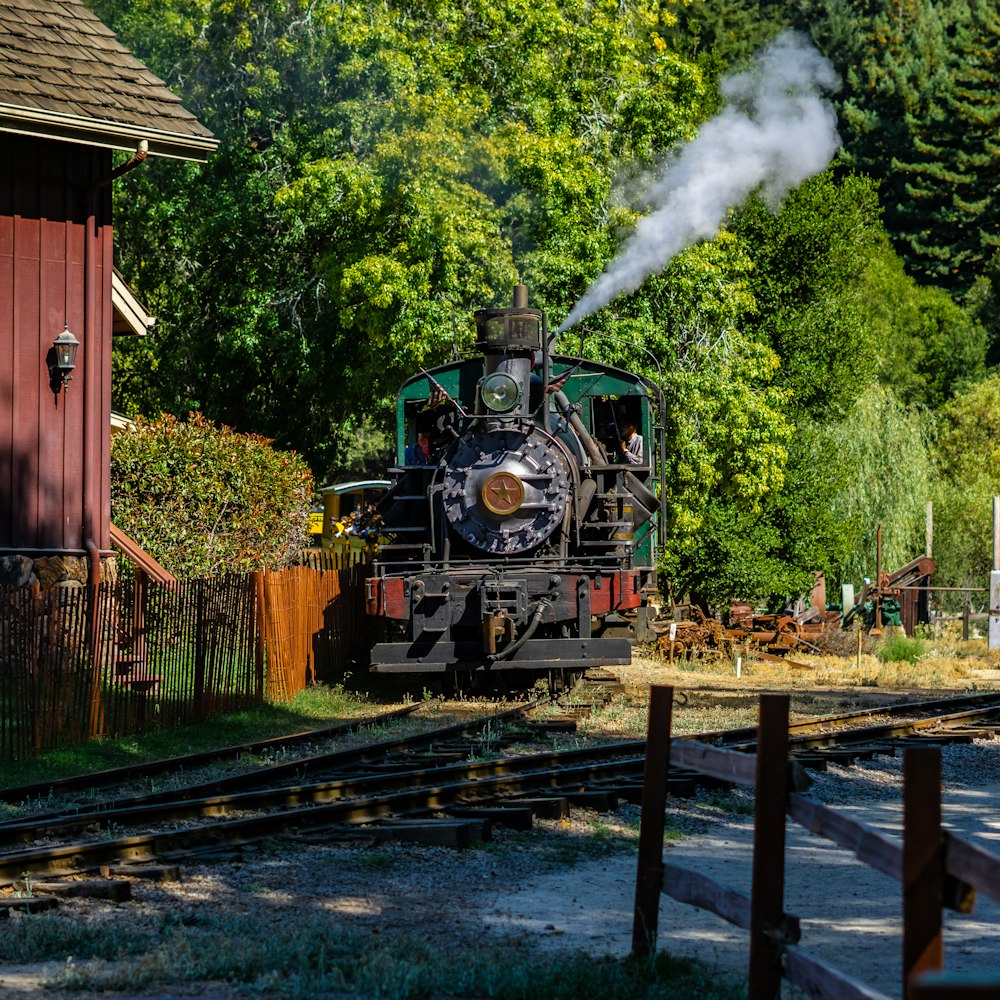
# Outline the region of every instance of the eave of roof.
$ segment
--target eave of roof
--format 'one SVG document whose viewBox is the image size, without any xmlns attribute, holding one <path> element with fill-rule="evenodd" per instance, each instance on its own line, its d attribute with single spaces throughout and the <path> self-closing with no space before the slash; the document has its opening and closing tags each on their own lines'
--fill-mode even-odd
<svg viewBox="0 0 1000 1000">
<path fill-rule="evenodd" d="M 112 329 L 113 335 L 129 335 L 146 336 L 150 328 L 155 325 L 156 319 L 149 314 L 138 300 L 118 270 L 114 268 L 112 274 L 112 294 L 113 316 Z"/>
<path fill-rule="evenodd" d="M 0 0 L 0 131 L 104 147 L 134 150 L 144 140 L 150 154 L 202 162 L 219 145 L 211 132 L 183 107 L 179 97 L 168 89 L 164 81 L 150 71 L 81 0 Z"/>
<path fill-rule="evenodd" d="M 112 411 L 110 417 L 110 425 L 112 433 L 120 433 L 124 431 L 133 429 L 135 426 L 135 422 L 125 416 Z"/>
<path fill-rule="evenodd" d="M 69 115 L 55 111 L 4 104 L 0 104 L 0 131 L 61 140 L 82 144 L 134 151 L 141 139 L 148 142 L 150 154 L 178 159 L 204 162 L 219 145 L 218 139 L 209 134 L 202 136 L 164 132 L 138 124 L 129 124 Z"/>
</svg>

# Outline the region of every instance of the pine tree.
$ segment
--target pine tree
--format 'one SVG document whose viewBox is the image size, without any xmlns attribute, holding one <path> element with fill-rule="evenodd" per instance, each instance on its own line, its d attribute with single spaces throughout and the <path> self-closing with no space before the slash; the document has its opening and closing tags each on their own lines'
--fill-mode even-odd
<svg viewBox="0 0 1000 1000">
<path fill-rule="evenodd" d="M 964 291 L 981 272 L 996 236 L 996 178 L 998 167 L 997 127 L 1000 117 L 991 89 L 997 67 L 997 43 L 1000 39 L 1000 25 L 995 14 L 986 4 L 975 0 L 969 5 L 962 4 L 952 8 L 951 45 L 947 67 L 947 81 L 930 102 L 924 120 L 912 123 L 914 160 L 893 163 L 907 175 L 905 189 L 911 200 L 898 211 L 899 229 L 907 241 L 911 270 L 936 283 Z"/>
<path fill-rule="evenodd" d="M 886 226 L 911 272 L 922 280 L 963 292 L 980 273 L 999 234 L 996 227 L 998 156 L 997 128 L 1000 117 L 991 89 L 997 77 L 1000 25 L 993 0 L 946 3 L 941 0 L 890 0 L 861 18 L 867 29 L 855 68 L 847 70 L 849 95 L 842 103 L 842 120 L 849 163 L 879 179 Z M 829 9 L 841 11 L 847 0 L 830 0 Z M 843 47 L 840 60 L 850 60 L 848 45 Z"/>
<path fill-rule="evenodd" d="M 931 0 L 890 0 L 868 20 L 864 50 L 857 64 L 848 70 L 849 97 L 842 104 L 842 125 L 850 163 L 881 181 L 880 193 L 886 225 L 906 258 L 919 256 L 912 243 L 932 228 L 929 219 L 940 210 L 941 194 L 931 173 L 938 164 L 932 151 L 933 128 L 926 128 L 948 89 L 948 52 L 945 25 Z M 926 134 L 921 140 L 917 135 L 920 130 Z"/>
<path fill-rule="evenodd" d="M 964 140 L 956 146 L 956 172 L 962 179 L 954 192 L 954 208 L 964 221 L 955 266 L 964 286 L 972 276 L 983 273 L 985 266 L 1000 244 L 1000 108 L 996 96 L 996 87 L 1000 79 L 1000 16 L 994 0 L 971 0 L 969 20 L 959 38 L 960 48 L 952 105 L 954 126 Z"/>
</svg>

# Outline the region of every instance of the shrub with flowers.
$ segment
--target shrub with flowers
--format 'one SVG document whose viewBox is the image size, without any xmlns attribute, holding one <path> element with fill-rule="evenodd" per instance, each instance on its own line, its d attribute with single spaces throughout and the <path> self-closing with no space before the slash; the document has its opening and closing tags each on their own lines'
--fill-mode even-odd
<svg viewBox="0 0 1000 1000">
<path fill-rule="evenodd" d="M 216 426 L 196 412 L 185 421 L 166 415 L 155 421 L 138 420 L 133 429 L 113 437 L 111 451 L 111 509 L 113 522 L 176 576 L 183 578 L 288 566 L 307 543 L 309 510 L 313 487 L 312 475 L 304 460 L 294 453 L 277 451 L 266 438 Z"/>
</svg>

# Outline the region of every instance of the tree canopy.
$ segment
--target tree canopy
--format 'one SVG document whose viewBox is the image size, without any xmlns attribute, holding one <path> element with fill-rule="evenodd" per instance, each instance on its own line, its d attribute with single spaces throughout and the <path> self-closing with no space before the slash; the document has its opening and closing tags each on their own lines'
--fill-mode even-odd
<svg viewBox="0 0 1000 1000">
<path fill-rule="evenodd" d="M 1000 495 L 1000 404 L 1000 373 L 994 372 L 953 399 L 942 409 L 937 438 L 932 454 L 936 475 L 934 485 L 935 511 L 935 557 L 946 580 L 962 586 L 984 586 L 992 566 L 992 498 Z"/>
<path fill-rule="evenodd" d="M 955 476 L 928 451 L 935 420 L 987 419 L 970 401 L 1000 351 L 997 297 L 995 91 L 997 19 L 987 0 L 887 2 L 883 0 L 704 0 L 698 4 L 609 0 L 224 0 L 93 0 L 93 7 L 221 139 L 220 151 L 203 166 L 156 160 L 125 176 L 116 191 L 117 263 L 160 322 L 153 336 L 116 348 L 113 401 L 129 415 L 201 411 L 213 421 L 266 437 L 305 456 L 318 477 L 379 468 L 396 387 L 413 370 L 445 361 L 471 344 L 473 309 L 505 302 L 518 276 L 555 321 L 565 316 L 648 210 L 642 196 L 652 169 L 721 107 L 720 79 L 790 23 L 808 31 L 840 71 L 841 158 L 774 205 L 754 196 L 727 217 L 717 237 L 687 249 L 631 296 L 622 296 L 562 337 L 560 347 L 647 374 L 664 385 L 668 442 L 666 582 L 716 602 L 738 596 L 775 602 L 810 586 L 816 572 L 863 575 L 878 521 L 910 558 L 924 499 Z"/>
<path fill-rule="evenodd" d="M 133 348 L 153 355 L 164 390 L 128 377 L 131 358 L 120 358 L 119 403 L 128 411 L 198 407 L 213 418 L 294 444 L 324 474 L 358 425 L 360 408 L 385 401 L 414 366 L 438 363 L 469 342 L 471 310 L 505 299 L 518 274 L 532 286 L 538 303 L 563 311 L 607 259 L 620 215 L 607 200 L 616 163 L 653 156 L 693 130 L 704 90 L 698 69 L 667 49 L 658 32 L 670 16 L 660 3 L 631 3 L 623 17 L 618 2 L 465 3 L 255 2 L 169 6 L 113 0 L 97 7 L 133 48 L 182 92 L 187 103 L 222 139 L 220 150 L 204 168 L 158 163 L 130 175 L 120 204 L 121 266 L 163 320 L 158 342 Z"/>
</svg>

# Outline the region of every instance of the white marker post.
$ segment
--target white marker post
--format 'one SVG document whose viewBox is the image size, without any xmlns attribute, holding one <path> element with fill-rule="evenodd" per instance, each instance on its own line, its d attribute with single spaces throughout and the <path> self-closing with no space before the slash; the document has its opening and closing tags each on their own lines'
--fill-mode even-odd
<svg viewBox="0 0 1000 1000">
<path fill-rule="evenodd" d="M 993 569 L 990 575 L 988 645 L 989 650 L 1000 649 L 1000 497 L 993 497 Z"/>
<path fill-rule="evenodd" d="M 676 622 L 672 622 L 669 627 L 669 639 L 670 643 L 669 652 L 669 666 L 673 668 L 674 644 L 676 637 L 677 627 Z"/>
<path fill-rule="evenodd" d="M 737 656 L 735 670 L 737 679 L 741 678 L 742 658 L 741 656 Z"/>
<path fill-rule="evenodd" d="M 988 645 L 988 650 L 1000 649 L 1000 571 L 994 570 L 990 576 L 989 626 Z"/>
</svg>

